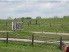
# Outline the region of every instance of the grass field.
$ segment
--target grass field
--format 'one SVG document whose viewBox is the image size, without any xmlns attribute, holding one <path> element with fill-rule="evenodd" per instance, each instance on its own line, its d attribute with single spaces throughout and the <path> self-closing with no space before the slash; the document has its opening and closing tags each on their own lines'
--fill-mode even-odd
<svg viewBox="0 0 69 52">
<path fill-rule="evenodd" d="M 8 44 L 1 42 L 0 43 L 0 52 L 57 52 L 55 51 L 59 52 L 63 52 L 64 51 L 59 49 L 59 45 L 51 44 L 45 44 L 47 43 L 43 44 L 36 44 L 36 42 L 34 46 L 30 46 L 32 45 L 30 43 L 26 43 L 14 42 L 13 43 L 11 42 Z"/>
<path fill-rule="evenodd" d="M 55 31 L 60 32 L 65 32 L 69 33 L 69 18 L 51 18 L 49 19 L 37 19 L 37 25 L 36 23 L 36 19 L 31 19 L 31 25 L 30 23 L 30 19 L 24 19 L 23 22 L 23 27 L 24 31 L 39 31 L 52 32 L 57 32 Z M 12 21 L 15 22 L 21 21 L 22 20 L 0 20 L 0 30 L 11 30 L 11 23 Z M 6 24 L 7 21 L 7 26 Z M 29 22 L 29 27 L 28 25 Z"/>
<path fill-rule="evenodd" d="M 32 39 L 32 35 L 33 33 L 25 31 L 12 31 L 14 32 L 9 32 L 8 35 L 9 38 L 19 38 L 28 39 Z M 42 34 L 44 33 L 38 34 L 34 33 L 34 36 L 35 40 L 55 40 L 59 41 L 60 39 L 60 35 L 54 34 Z M 6 33 L 2 32 L 1 34 L 0 32 L 0 37 L 2 38 L 6 38 Z M 69 40 L 69 36 L 62 35 L 64 36 L 62 36 L 63 40 L 69 41 L 67 40 Z"/>
<path fill-rule="evenodd" d="M 21 38 L 32 39 L 32 33 L 29 31 L 34 31 L 38 32 L 42 31 L 47 32 L 63 32 L 61 33 L 65 32 L 69 33 L 69 18 L 51 18 L 47 19 L 37 19 L 37 25 L 36 23 L 36 19 L 23 19 L 24 23 L 23 21 L 23 30 L 21 31 L 14 31 L 9 33 L 9 38 Z M 35 43 L 34 47 L 33 45 L 32 47 L 31 43 L 17 42 L 9 42 L 9 44 L 7 44 L 3 41 L 0 41 L 0 52 L 57 52 L 55 51 L 59 52 L 63 52 L 64 51 L 59 49 L 59 45 L 55 44 L 46 44 L 48 43 L 41 44 Z M 36 40 L 59 40 L 60 36 L 61 35 L 47 34 L 34 34 Z M 21 21 L 21 19 L 19 20 L 0 20 L 0 31 L 6 31 L 4 30 L 8 31 L 6 30 L 11 31 L 12 30 L 11 25 L 12 27 L 11 23 L 12 21 L 15 22 Z M 69 40 L 69 36 L 64 36 L 63 34 L 62 38 L 64 38 L 62 39 L 66 41 Z M 0 37 L 6 37 L 6 33 L 0 32 Z M 31 25 L 29 21 L 31 20 Z"/>
</svg>

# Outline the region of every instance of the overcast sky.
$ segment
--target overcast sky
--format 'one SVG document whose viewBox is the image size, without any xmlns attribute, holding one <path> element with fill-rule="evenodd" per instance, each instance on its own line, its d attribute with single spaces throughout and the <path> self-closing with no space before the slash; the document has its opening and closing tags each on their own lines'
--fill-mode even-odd
<svg viewBox="0 0 69 52">
<path fill-rule="evenodd" d="M 0 19 L 4 19 L 5 17 L 5 19 L 9 17 L 16 18 L 21 17 L 25 17 L 30 16 L 28 17 L 36 18 L 38 16 L 42 16 L 40 17 L 46 18 L 50 17 L 57 16 L 61 17 L 65 15 L 69 15 L 69 1 L 67 0 L 0 0 Z"/>
</svg>

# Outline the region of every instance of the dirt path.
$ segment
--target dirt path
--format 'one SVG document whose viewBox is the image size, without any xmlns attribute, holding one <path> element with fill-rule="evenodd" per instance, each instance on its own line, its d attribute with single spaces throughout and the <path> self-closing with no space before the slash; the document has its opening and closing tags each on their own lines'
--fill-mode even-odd
<svg viewBox="0 0 69 52">
<path fill-rule="evenodd" d="M 9 41 L 13 41 L 24 42 L 32 42 L 32 40 L 28 39 L 24 39 L 12 38 L 8 38 Z M 39 43 L 54 43 L 59 44 L 60 41 L 55 41 L 51 40 L 47 41 L 35 40 L 34 41 L 34 42 Z M 66 44 L 69 44 L 69 41 L 62 41 Z M 2 39 L 2 41 L 7 39 L 5 38 L 0 38 L 1 41 Z"/>
<path fill-rule="evenodd" d="M 0 31 L 1 32 L 14 32 L 12 31 Z"/>
<path fill-rule="evenodd" d="M 52 34 L 63 35 L 68 35 L 69 37 L 69 33 L 62 33 L 50 32 L 38 32 L 32 31 L 30 32 L 35 33 L 42 34 L 40 33 L 47 34 Z M 14 32 L 12 31 L 0 31 L 1 32 Z"/>
<path fill-rule="evenodd" d="M 61 35 L 65 35 L 69 36 L 69 33 L 62 33 L 50 32 L 36 32 L 32 31 L 32 33 L 36 33 L 40 34 L 38 33 L 49 34 L 54 34 Z"/>
</svg>

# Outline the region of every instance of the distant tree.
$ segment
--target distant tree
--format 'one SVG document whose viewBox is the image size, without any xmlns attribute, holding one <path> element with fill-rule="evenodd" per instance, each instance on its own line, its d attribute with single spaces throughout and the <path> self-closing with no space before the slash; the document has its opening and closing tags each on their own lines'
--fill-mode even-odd
<svg viewBox="0 0 69 52">
<path fill-rule="evenodd" d="M 58 18 L 58 16 L 54 16 L 54 18 Z"/>
<path fill-rule="evenodd" d="M 24 19 L 24 17 L 20 18 L 23 19 Z"/>
<path fill-rule="evenodd" d="M 63 18 L 69 18 L 69 16 L 63 16 Z"/>
<path fill-rule="evenodd" d="M 31 17 L 27 17 L 24 19 L 31 19 Z"/>
<path fill-rule="evenodd" d="M 14 18 L 15 20 L 17 19 L 15 18 Z"/>
<path fill-rule="evenodd" d="M 21 18 L 22 22 L 23 22 L 24 17 Z"/>
<path fill-rule="evenodd" d="M 36 19 L 41 19 L 41 16 L 37 16 Z"/>
<path fill-rule="evenodd" d="M 63 16 L 63 18 L 66 18 L 66 16 Z"/>
</svg>

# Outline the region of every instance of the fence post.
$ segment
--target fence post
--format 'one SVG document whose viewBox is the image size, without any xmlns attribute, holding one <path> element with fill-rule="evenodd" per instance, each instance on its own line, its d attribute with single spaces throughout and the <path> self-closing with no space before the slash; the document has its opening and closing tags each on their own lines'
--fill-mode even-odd
<svg viewBox="0 0 69 52">
<path fill-rule="evenodd" d="M 37 18 L 36 20 L 36 25 L 37 23 Z"/>
<path fill-rule="evenodd" d="M 50 28 L 52 26 L 50 22 Z"/>
<path fill-rule="evenodd" d="M 60 49 L 62 49 L 62 36 L 60 36 Z"/>
<path fill-rule="evenodd" d="M 34 34 L 32 34 L 32 47 L 34 44 Z"/>
<path fill-rule="evenodd" d="M 31 20 L 29 21 L 30 23 L 31 25 Z"/>
<path fill-rule="evenodd" d="M 6 42 L 8 45 L 8 32 L 6 32 Z"/>
</svg>

